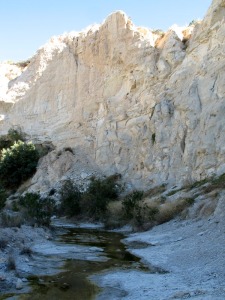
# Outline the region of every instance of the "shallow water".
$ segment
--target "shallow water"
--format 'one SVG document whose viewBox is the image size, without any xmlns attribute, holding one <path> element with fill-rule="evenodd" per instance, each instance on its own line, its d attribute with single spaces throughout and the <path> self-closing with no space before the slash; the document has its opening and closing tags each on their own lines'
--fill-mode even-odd
<svg viewBox="0 0 225 300">
<path fill-rule="evenodd" d="M 17 296 L 16 299 L 37 300 L 49 300 L 58 299 L 67 300 L 65 299 L 88 300 L 95 299 L 95 297 L 101 290 L 89 280 L 88 277 L 94 274 L 113 269 L 118 270 L 138 270 L 153 272 L 156 270 L 151 270 L 146 266 L 141 263 L 139 258 L 133 255 L 127 251 L 125 245 L 121 241 L 125 236 L 119 233 L 109 232 L 93 229 L 86 229 L 76 228 L 74 229 L 68 229 L 62 234 L 58 235 L 57 242 L 58 245 L 77 245 L 86 246 L 85 254 L 82 259 L 67 259 L 63 268 L 65 271 L 53 276 L 31 276 L 28 278 L 32 289 L 30 293 Z M 90 249 L 91 253 L 87 251 Z"/>
</svg>

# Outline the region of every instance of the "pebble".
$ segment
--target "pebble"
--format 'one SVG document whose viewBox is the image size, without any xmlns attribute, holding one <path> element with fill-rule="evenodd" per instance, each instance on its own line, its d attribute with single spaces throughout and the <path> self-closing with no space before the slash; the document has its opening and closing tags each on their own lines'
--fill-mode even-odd
<svg viewBox="0 0 225 300">
<path fill-rule="evenodd" d="M 23 281 L 20 279 L 18 279 L 16 283 L 16 289 L 19 290 L 23 288 Z"/>
<path fill-rule="evenodd" d="M 68 283 L 64 283 L 61 285 L 61 289 L 65 289 L 63 290 L 68 289 L 70 288 L 68 287 L 70 287 Z"/>
<path fill-rule="evenodd" d="M 188 292 L 184 292 L 181 291 L 177 292 L 177 293 L 173 295 L 171 299 L 180 299 L 189 298 L 190 297 L 190 293 Z"/>
<path fill-rule="evenodd" d="M 5 276 L 1 275 L 0 276 L 0 281 L 5 281 L 6 280 Z"/>
</svg>

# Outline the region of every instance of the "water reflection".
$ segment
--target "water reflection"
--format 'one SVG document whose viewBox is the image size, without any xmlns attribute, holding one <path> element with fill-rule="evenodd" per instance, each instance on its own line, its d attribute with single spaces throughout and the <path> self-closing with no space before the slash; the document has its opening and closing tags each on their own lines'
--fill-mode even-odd
<svg viewBox="0 0 225 300">
<path fill-rule="evenodd" d="M 77 259 L 71 259 L 67 260 L 64 269 L 65 271 L 57 275 L 51 276 L 36 276 L 28 277 L 31 283 L 32 289 L 30 293 L 19 296 L 19 299 L 32 300 L 65 300 L 69 299 L 84 300 L 89 300 L 94 299 L 97 293 L 101 290 L 87 279 L 90 275 L 111 269 L 138 269 L 144 271 L 151 271 L 141 263 L 139 258 L 133 255 L 127 251 L 125 245 L 121 243 L 121 239 L 125 237 L 121 233 L 108 232 L 92 229 L 84 229 L 78 228 L 76 229 L 67 229 L 65 233 L 58 235 L 57 242 L 58 244 L 69 245 L 73 245 L 72 244 L 85 246 L 93 251 L 96 246 L 96 252 L 99 256 L 103 255 L 107 258 L 102 261 L 95 261 L 90 258 L 88 252 L 85 260 Z"/>
</svg>

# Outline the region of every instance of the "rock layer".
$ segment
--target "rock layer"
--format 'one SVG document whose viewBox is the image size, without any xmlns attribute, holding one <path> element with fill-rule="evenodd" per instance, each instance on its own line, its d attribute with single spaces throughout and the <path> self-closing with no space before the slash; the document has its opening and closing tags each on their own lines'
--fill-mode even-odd
<svg viewBox="0 0 225 300">
<path fill-rule="evenodd" d="M 75 155 L 80 152 L 86 160 L 91 161 L 90 171 L 97 169 L 108 175 L 116 172 L 121 173 L 124 179 L 136 188 L 149 188 L 150 185 L 184 183 L 202 179 L 213 174 L 222 174 L 225 170 L 224 114 L 225 106 L 225 88 L 224 84 L 225 50 L 224 38 L 225 34 L 225 0 L 214 0 L 203 21 L 182 30 L 172 29 L 165 34 L 134 26 L 129 18 L 122 12 L 113 13 L 100 25 L 91 27 L 84 32 L 67 34 L 54 38 L 38 51 L 22 74 L 9 83 L 9 88 L 6 93 L 1 93 L 0 112 L 2 119 L 0 126 L 0 131 L 3 135 L 9 128 L 19 126 L 35 142 L 52 142 L 57 150 L 71 146 Z"/>
</svg>

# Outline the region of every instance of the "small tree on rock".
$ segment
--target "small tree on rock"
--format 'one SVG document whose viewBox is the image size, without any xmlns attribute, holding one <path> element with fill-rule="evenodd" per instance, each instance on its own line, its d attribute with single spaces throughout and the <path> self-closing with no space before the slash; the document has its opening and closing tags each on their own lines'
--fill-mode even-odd
<svg viewBox="0 0 225 300">
<path fill-rule="evenodd" d="M 37 165 L 39 158 L 38 152 L 32 142 L 27 143 L 21 142 L 23 141 L 18 141 L 13 144 L 10 148 L 4 149 L 1 151 L 0 166 L 0 180 L 2 184 L 5 188 L 17 188 L 23 182 L 29 178 L 35 173 Z"/>
</svg>

